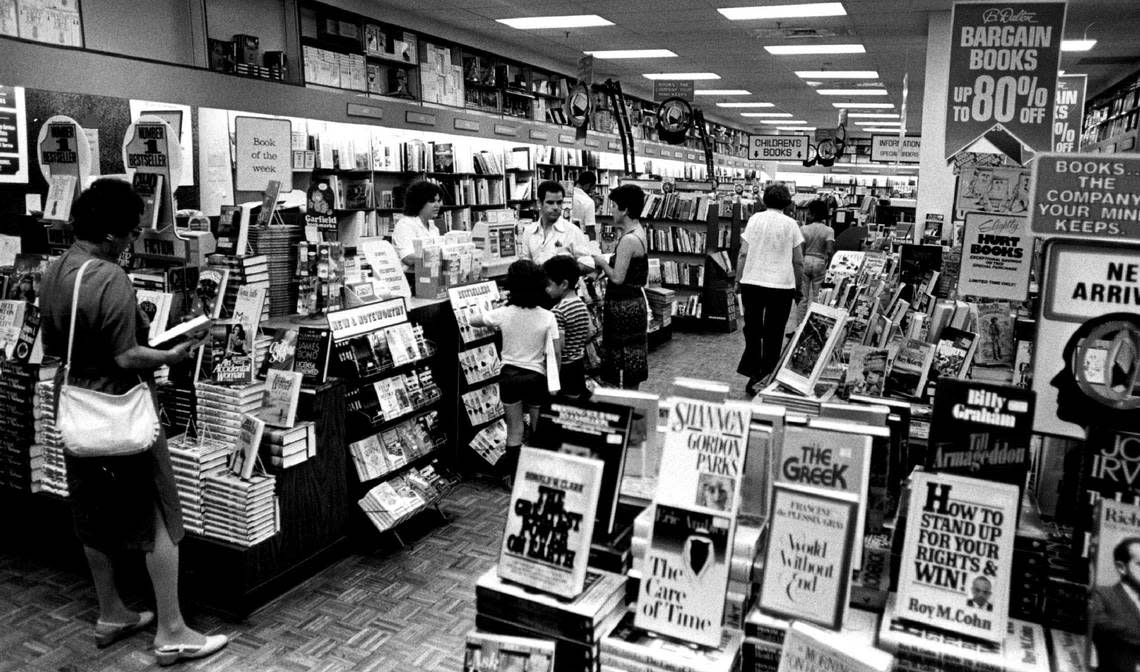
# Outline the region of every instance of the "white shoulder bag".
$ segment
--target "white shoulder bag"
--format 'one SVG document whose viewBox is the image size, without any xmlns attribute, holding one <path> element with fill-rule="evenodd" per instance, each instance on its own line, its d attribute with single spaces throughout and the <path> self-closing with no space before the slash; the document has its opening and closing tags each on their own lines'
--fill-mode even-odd
<svg viewBox="0 0 1140 672">
<path fill-rule="evenodd" d="M 77 457 L 108 457 L 129 455 L 144 452 L 154 444 L 160 431 L 160 424 L 149 388 L 140 378 L 139 384 L 124 394 L 116 395 L 70 386 L 69 379 L 81 280 L 86 269 L 95 260 L 88 260 L 80 268 L 75 278 L 68 342 L 68 353 L 57 402 L 56 422 L 67 454 Z"/>
</svg>

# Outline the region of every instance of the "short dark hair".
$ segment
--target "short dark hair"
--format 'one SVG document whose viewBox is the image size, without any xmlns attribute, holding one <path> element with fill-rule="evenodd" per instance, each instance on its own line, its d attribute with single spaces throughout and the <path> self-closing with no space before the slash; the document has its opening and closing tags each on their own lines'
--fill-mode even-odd
<svg viewBox="0 0 1140 672">
<path fill-rule="evenodd" d="M 554 191 L 561 193 L 565 196 L 565 188 L 558 182 L 554 180 L 545 180 L 539 184 L 537 191 L 538 200 L 540 203 L 544 201 L 547 194 Z"/>
<path fill-rule="evenodd" d="M 508 304 L 524 308 L 532 308 L 542 305 L 547 297 L 545 291 L 545 275 L 541 267 L 529 260 L 514 261 L 508 268 L 505 284 L 509 293 Z"/>
<path fill-rule="evenodd" d="M 583 187 L 585 189 L 593 186 L 597 184 L 597 177 L 595 172 L 587 170 L 579 174 L 575 182 L 579 186 Z"/>
<path fill-rule="evenodd" d="M 627 216 L 633 219 L 640 219 L 645 201 L 645 195 L 643 190 L 639 186 L 632 184 L 624 184 L 611 190 L 609 194 L 609 198 L 618 208 L 627 212 Z"/>
<path fill-rule="evenodd" d="M 817 199 L 812 201 L 808 205 L 808 210 L 811 221 L 825 221 L 829 218 L 830 212 L 829 208 L 826 202 Z"/>
<path fill-rule="evenodd" d="M 428 180 L 420 180 L 411 184 L 406 190 L 403 214 L 410 216 L 418 216 L 425 205 L 433 201 L 438 196 L 443 198 L 443 191 L 437 184 Z"/>
<path fill-rule="evenodd" d="M 547 260 L 543 265 L 543 270 L 547 278 L 556 284 L 566 281 L 569 287 L 575 287 L 581 275 L 577 260 L 567 255 L 556 255 Z"/>
<path fill-rule="evenodd" d="M 127 235 L 139 225 L 139 219 L 144 210 L 144 203 L 134 190 L 131 184 L 122 179 L 110 178 L 102 178 L 93 182 L 80 196 L 72 208 L 74 234 L 76 238 L 90 242 L 100 243 L 109 235 L 119 237 Z"/>
<path fill-rule="evenodd" d="M 1131 556 L 1130 547 L 1135 544 L 1140 544 L 1140 537 L 1133 536 L 1124 538 L 1114 547 L 1113 554 L 1113 558 L 1114 562 L 1119 563 L 1126 564 L 1131 561 Z"/>
<path fill-rule="evenodd" d="M 781 211 L 788 207 L 792 202 L 792 197 L 789 188 L 783 182 L 778 182 L 770 185 L 765 188 L 762 199 L 765 206 L 770 209 Z"/>
</svg>

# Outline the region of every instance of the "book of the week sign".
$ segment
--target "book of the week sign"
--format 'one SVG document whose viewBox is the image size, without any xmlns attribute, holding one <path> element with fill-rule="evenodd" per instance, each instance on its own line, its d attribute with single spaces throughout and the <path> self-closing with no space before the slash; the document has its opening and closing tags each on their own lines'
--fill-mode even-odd
<svg viewBox="0 0 1140 672">
<path fill-rule="evenodd" d="M 749 141 L 749 158 L 754 160 L 769 161 L 785 161 L 792 160 L 801 161 L 807 158 L 809 139 L 807 135 L 751 135 Z"/>
<path fill-rule="evenodd" d="M 1064 2 L 973 3 L 957 2 L 953 8 L 946 125 L 946 157 L 953 157 L 996 126 L 1000 126 L 1030 148 L 1040 152 L 1051 148 L 1055 91 L 1066 6 Z"/>
<path fill-rule="evenodd" d="M 1031 232 L 1040 236 L 1069 236 L 1118 241 L 1140 241 L 1140 155 L 1123 155 L 1050 153 L 1039 156 L 1033 167 Z"/>
<path fill-rule="evenodd" d="M 915 164 L 920 163 L 920 156 L 921 138 L 917 135 L 903 136 L 901 143 L 898 134 L 872 134 L 871 141 L 871 161 L 876 162 Z"/>
<path fill-rule="evenodd" d="M 235 143 L 236 189 L 247 191 L 262 191 L 270 179 L 280 181 L 282 191 L 287 192 L 292 190 L 291 122 L 287 119 L 280 119 L 240 116 L 235 118 Z"/>
</svg>

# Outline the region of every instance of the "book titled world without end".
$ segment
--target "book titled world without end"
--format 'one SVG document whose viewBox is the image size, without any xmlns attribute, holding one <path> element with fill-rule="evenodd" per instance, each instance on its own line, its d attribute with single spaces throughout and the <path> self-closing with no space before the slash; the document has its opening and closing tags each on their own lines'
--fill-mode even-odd
<svg viewBox="0 0 1140 672">
<path fill-rule="evenodd" d="M 1022 486 L 1025 482 L 1028 465 L 1033 424 L 1035 395 L 1032 391 L 1012 386 L 981 383 L 968 380 L 940 379 L 934 401 L 926 467 L 932 471 L 965 475 Z"/>
<path fill-rule="evenodd" d="M 541 409 L 532 439 L 533 446 L 599 460 L 604 463 L 604 467 L 593 535 L 594 541 L 604 544 L 613 532 L 620 485 L 624 467 L 631 420 L 631 408 L 593 402 L 560 400 L 552 402 Z"/>
<path fill-rule="evenodd" d="M 907 620 L 999 644 L 1005 636 L 1008 617 L 1012 561 L 1019 497 L 1018 486 L 955 475 L 916 472 L 911 477 L 907 519 L 898 582 L 898 617 Z"/>
<path fill-rule="evenodd" d="M 520 453 L 499 559 L 499 574 L 501 578 L 567 598 L 573 597 L 583 591 L 603 468 L 602 461 L 552 451 L 523 447 Z"/>
</svg>

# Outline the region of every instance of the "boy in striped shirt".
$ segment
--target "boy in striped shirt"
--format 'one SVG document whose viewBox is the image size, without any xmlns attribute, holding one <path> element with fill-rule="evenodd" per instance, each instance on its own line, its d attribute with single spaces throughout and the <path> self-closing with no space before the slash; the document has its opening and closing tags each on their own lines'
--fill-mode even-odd
<svg viewBox="0 0 1140 672">
<path fill-rule="evenodd" d="M 574 398 L 587 397 L 588 393 L 585 383 L 585 347 L 590 337 L 591 320 L 587 307 L 577 295 L 576 289 L 580 276 L 578 264 L 574 258 L 562 254 L 551 258 L 544 263 L 543 267 L 547 277 L 547 293 L 556 303 L 552 309 L 561 334 L 562 348 L 560 375 L 562 394 Z"/>
</svg>

